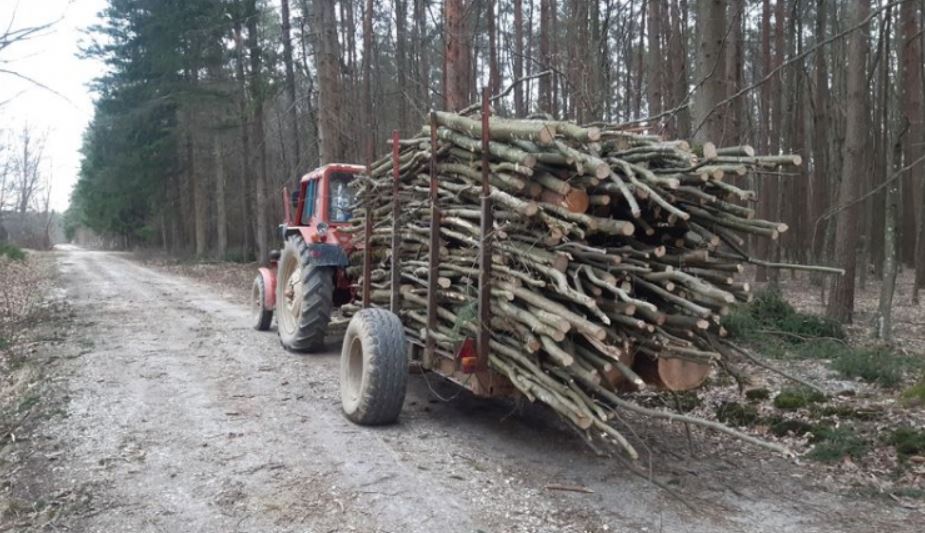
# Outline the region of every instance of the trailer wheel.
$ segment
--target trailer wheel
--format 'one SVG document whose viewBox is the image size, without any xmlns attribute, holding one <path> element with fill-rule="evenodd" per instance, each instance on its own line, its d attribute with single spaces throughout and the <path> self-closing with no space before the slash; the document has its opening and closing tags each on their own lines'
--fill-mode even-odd
<svg viewBox="0 0 925 533">
<path fill-rule="evenodd" d="M 349 420 L 361 425 L 377 425 L 393 423 L 398 417 L 405 398 L 408 371 L 407 346 L 404 330 L 399 317 L 387 310 L 368 308 L 360 311 L 352 318 L 347 328 L 342 347 L 341 361 L 340 387 L 343 411 Z"/>
<path fill-rule="evenodd" d="M 292 236 L 286 241 L 278 263 L 276 310 L 278 333 L 282 346 L 293 351 L 318 351 L 324 347 L 324 338 L 332 311 L 334 290 L 334 268 L 312 266 L 307 246 L 300 236 Z"/>
<path fill-rule="evenodd" d="M 273 309 L 267 309 L 265 305 L 266 299 L 266 287 L 262 276 L 258 274 L 255 279 L 252 291 L 252 315 L 254 322 L 254 328 L 259 331 L 267 331 L 270 327 L 273 316 Z"/>
</svg>

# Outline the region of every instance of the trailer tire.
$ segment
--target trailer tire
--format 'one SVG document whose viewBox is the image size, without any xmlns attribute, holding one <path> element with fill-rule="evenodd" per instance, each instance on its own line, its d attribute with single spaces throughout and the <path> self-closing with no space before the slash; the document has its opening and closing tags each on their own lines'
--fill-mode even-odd
<svg viewBox="0 0 925 533">
<path fill-rule="evenodd" d="M 348 419 L 360 425 L 381 425 L 396 422 L 403 405 L 406 391 L 408 370 L 407 345 L 403 326 L 398 316 L 385 309 L 366 308 L 360 311 L 351 319 L 346 331 L 342 348 L 340 368 L 340 387 L 343 411 Z"/>
<path fill-rule="evenodd" d="M 268 331 L 271 325 L 273 316 L 273 309 L 266 309 L 266 287 L 262 275 L 258 274 L 255 279 L 252 291 L 252 315 L 254 322 L 254 328 L 259 331 Z"/>
<path fill-rule="evenodd" d="M 335 267 L 312 266 L 308 247 L 300 236 L 290 236 L 282 251 L 278 265 L 277 296 L 276 314 L 279 337 L 282 345 L 288 350 L 302 352 L 323 350 L 326 332 L 333 306 Z"/>
</svg>

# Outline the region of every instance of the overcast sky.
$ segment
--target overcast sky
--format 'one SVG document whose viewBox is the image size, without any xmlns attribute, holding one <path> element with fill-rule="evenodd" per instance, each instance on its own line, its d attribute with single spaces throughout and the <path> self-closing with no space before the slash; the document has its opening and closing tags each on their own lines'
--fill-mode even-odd
<svg viewBox="0 0 925 533">
<path fill-rule="evenodd" d="M 36 132 L 47 132 L 46 154 L 47 158 L 45 170 L 53 176 L 52 207 L 60 211 L 66 209 L 72 187 L 76 181 L 80 158 L 81 135 L 93 114 L 93 98 L 87 86 L 90 81 L 103 72 L 104 66 L 96 61 L 77 58 L 80 44 L 88 42 L 84 30 L 96 22 L 96 16 L 106 5 L 106 0 L 0 0 L 0 24 L 5 30 L 14 14 L 13 28 L 38 25 L 61 19 L 41 36 L 7 49 L 4 53 L 4 69 L 13 70 L 43 83 L 61 95 L 57 95 L 0 72 L 0 103 L 16 95 L 15 99 L 0 108 L 0 128 L 17 131 L 26 121 Z"/>
</svg>

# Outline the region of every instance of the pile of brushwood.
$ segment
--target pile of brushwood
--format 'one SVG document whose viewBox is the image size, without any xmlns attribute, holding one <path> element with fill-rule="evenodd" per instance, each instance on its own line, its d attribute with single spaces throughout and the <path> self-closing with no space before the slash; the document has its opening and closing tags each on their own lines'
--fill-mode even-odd
<svg viewBox="0 0 925 533">
<path fill-rule="evenodd" d="M 683 390 L 699 386 L 715 366 L 725 367 L 744 356 L 726 340 L 720 318 L 737 303 L 750 300 L 749 284 L 735 279 L 745 263 L 758 262 L 744 251 L 746 235 L 776 239 L 788 226 L 754 217 L 755 192 L 743 188 L 747 176 L 772 174 L 780 167 L 801 165 L 799 155 L 756 156 L 751 146 L 717 148 L 709 142 L 692 148 L 687 142 L 630 132 L 608 124 L 581 126 L 559 120 L 490 118 L 489 156 L 492 214 L 491 369 L 505 376 L 527 398 L 545 403 L 589 437 L 620 446 L 633 459 L 638 452 L 610 422 L 619 409 L 698 423 L 759 444 L 758 440 L 715 423 L 637 405 L 622 393 L 652 387 Z M 363 218 L 372 213 L 372 304 L 389 306 L 391 253 L 400 258 L 400 315 L 411 342 L 425 343 L 430 244 L 430 161 L 435 153 L 440 215 L 438 326 L 431 334 L 440 355 L 452 357 L 461 339 L 478 334 L 477 291 L 479 268 L 482 129 L 480 116 L 436 112 L 436 145 L 431 145 L 431 126 L 400 142 L 400 246 L 392 249 L 392 155 L 371 164 L 369 175 L 355 180 L 354 243 L 364 248 Z M 357 279 L 362 267 L 362 253 L 353 254 L 351 272 Z"/>
</svg>

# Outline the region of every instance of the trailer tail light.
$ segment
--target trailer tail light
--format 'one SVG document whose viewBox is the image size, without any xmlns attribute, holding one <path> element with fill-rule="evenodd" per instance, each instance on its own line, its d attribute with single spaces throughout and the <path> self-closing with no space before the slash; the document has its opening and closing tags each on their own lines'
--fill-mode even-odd
<svg viewBox="0 0 925 533">
<path fill-rule="evenodd" d="M 470 338 L 466 338 L 459 347 L 456 356 L 459 362 L 461 371 L 467 374 L 475 373 L 477 369 L 478 357 L 477 347 L 475 339 Z"/>
</svg>

